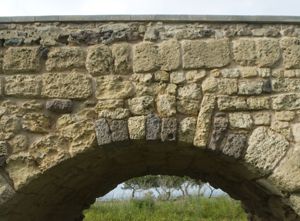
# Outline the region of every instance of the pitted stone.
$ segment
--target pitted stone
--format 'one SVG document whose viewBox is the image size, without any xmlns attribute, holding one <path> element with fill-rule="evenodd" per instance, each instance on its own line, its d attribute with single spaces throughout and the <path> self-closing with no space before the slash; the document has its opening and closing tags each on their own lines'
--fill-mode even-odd
<svg viewBox="0 0 300 221">
<path fill-rule="evenodd" d="M 197 121 L 195 117 L 187 117 L 180 121 L 178 131 L 178 141 L 180 142 L 192 144 L 193 143 L 194 135 L 195 135 L 196 123 Z"/>
<path fill-rule="evenodd" d="M 161 122 L 160 118 L 156 115 L 152 114 L 148 114 L 150 115 L 147 115 L 146 124 L 146 140 L 159 140 L 160 138 L 160 134 Z"/>
<path fill-rule="evenodd" d="M 224 145 L 222 149 L 222 153 L 228 156 L 233 157 L 237 159 L 242 158 L 244 154 L 246 149 L 247 149 L 247 137 L 245 134 L 239 133 L 229 133 L 227 137 Z"/>
<path fill-rule="evenodd" d="M 0 167 L 1 167 L 5 164 L 7 156 L 8 156 L 8 143 L 5 141 L 0 141 Z"/>
<path fill-rule="evenodd" d="M 296 110 L 300 109 L 300 94 L 293 93 L 290 93 L 286 94 L 281 94 L 273 96 L 272 101 L 272 106 L 274 110 Z"/>
<path fill-rule="evenodd" d="M 148 114 L 154 111 L 154 100 L 152 96 L 143 96 L 141 97 L 136 97 L 129 100 L 128 101 L 129 108 L 132 114 L 137 115 Z"/>
<path fill-rule="evenodd" d="M 130 74 L 132 71 L 131 49 L 131 48 L 130 44 L 126 43 L 119 43 L 121 44 L 116 44 L 112 45 L 112 54 L 114 61 L 114 72 L 117 74 L 123 75 L 124 74 Z"/>
<path fill-rule="evenodd" d="M 161 66 L 161 70 L 169 71 L 174 70 L 175 70 L 179 67 L 180 63 L 180 55 L 181 57 L 180 50 L 180 45 L 178 41 L 174 39 L 170 39 L 172 40 L 163 41 L 159 46 L 159 62 Z"/>
<path fill-rule="evenodd" d="M 248 113 L 238 112 L 234 112 L 236 113 L 231 113 L 229 114 L 229 118 L 230 126 L 234 128 L 247 129 L 251 129 L 253 125 L 253 121 L 251 115 Z"/>
<path fill-rule="evenodd" d="M 263 85 L 263 81 L 255 80 L 244 80 L 239 82 L 239 94 L 244 95 L 257 95 L 261 94 L 263 90 L 262 91 Z"/>
<path fill-rule="evenodd" d="M 176 141 L 177 137 L 177 119 L 175 118 L 162 118 L 161 131 L 161 139 L 163 142 L 168 141 Z"/>
<path fill-rule="evenodd" d="M 209 142 L 208 148 L 214 150 L 218 150 L 220 147 L 221 143 L 223 140 L 226 134 L 228 127 L 228 125 L 229 123 L 227 114 L 220 112 L 216 114 L 215 114 L 214 118 L 213 127 L 210 143 Z"/>
<path fill-rule="evenodd" d="M 285 67 L 285 68 L 289 69 L 290 68 L 300 68 L 300 51 L 299 38 L 283 38 L 280 43 L 283 50 L 283 63 Z"/>
<path fill-rule="evenodd" d="M 146 117 L 144 116 L 138 116 L 134 117 L 130 117 L 128 120 L 128 125 L 129 135 L 130 139 L 136 140 L 140 140 L 145 139 L 146 131 Z"/>
<path fill-rule="evenodd" d="M 95 123 L 95 128 L 96 132 L 97 142 L 99 146 L 111 143 L 112 141 L 111 133 L 110 132 L 109 125 L 105 119 L 103 117 L 102 119 L 98 119 Z"/>
<path fill-rule="evenodd" d="M 158 50 L 156 45 L 150 42 L 143 42 L 136 45 L 135 45 L 133 53 L 133 68 L 134 72 L 145 72 L 152 71 L 158 69 Z"/>
<path fill-rule="evenodd" d="M 127 120 L 113 120 L 108 124 L 110 125 L 111 137 L 113 142 L 118 142 L 125 141 L 129 139 L 128 129 Z"/>
<path fill-rule="evenodd" d="M 40 95 L 41 91 L 41 80 L 40 76 L 24 75 L 15 75 L 13 76 L 8 76 L 5 78 L 5 82 L 4 93 L 9 96 L 24 97 L 36 97 Z"/>
<path fill-rule="evenodd" d="M 55 99 L 51 100 L 48 100 L 46 103 L 46 109 L 52 112 L 61 114 L 66 113 L 71 113 L 73 109 L 73 104 L 72 100 L 66 99 Z"/>
<path fill-rule="evenodd" d="M 172 116 L 176 114 L 176 100 L 175 96 L 164 94 L 162 95 L 158 95 L 157 99 L 156 100 L 156 104 L 157 110 L 160 116 L 164 117 L 168 117 Z"/>
</svg>

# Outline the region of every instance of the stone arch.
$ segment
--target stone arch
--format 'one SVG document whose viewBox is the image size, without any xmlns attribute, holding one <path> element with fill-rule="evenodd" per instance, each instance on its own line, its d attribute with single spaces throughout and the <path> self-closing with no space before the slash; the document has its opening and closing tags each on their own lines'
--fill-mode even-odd
<svg viewBox="0 0 300 221">
<path fill-rule="evenodd" d="M 300 209 L 299 184 L 299 111 L 300 107 L 299 84 L 299 39 L 291 36 L 291 26 L 282 31 L 283 25 L 268 26 L 269 24 L 248 26 L 240 24 L 200 24 L 191 22 L 187 25 L 170 22 L 153 24 L 149 22 L 71 23 L 27 24 L 6 24 L 8 28 L 1 31 L 0 68 L 0 218 L 5 221 L 32 220 L 78 220 L 83 209 L 90 205 L 95 197 L 105 193 L 124 180 L 137 176 L 151 174 L 187 175 L 207 181 L 229 193 L 233 197 L 242 201 L 254 220 L 299 220 Z M 20 31 L 31 38 L 20 39 Z M 33 34 L 30 28 L 37 29 Z"/>
</svg>

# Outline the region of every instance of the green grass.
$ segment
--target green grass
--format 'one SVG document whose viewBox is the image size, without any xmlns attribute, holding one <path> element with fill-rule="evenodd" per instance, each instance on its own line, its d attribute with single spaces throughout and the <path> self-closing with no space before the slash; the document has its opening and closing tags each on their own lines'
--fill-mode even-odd
<svg viewBox="0 0 300 221">
<path fill-rule="evenodd" d="M 84 221 L 246 221 L 246 216 L 239 202 L 231 199 L 225 196 L 215 197 L 210 199 L 203 197 L 190 197 L 167 201 L 153 200 L 152 198 L 148 198 L 139 200 L 120 200 L 101 202 L 97 202 L 89 209 L 85 211 L 85 217 Z"/>
</svg>

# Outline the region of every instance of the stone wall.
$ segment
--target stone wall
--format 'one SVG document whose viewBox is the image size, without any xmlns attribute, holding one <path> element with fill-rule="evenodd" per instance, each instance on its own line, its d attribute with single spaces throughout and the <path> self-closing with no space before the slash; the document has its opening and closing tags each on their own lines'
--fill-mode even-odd
<svg viewBox="0 0 300 221">
<path fill-rule="evenodd" d="M 178 165 L 179 174 L 201 177 L 226 190 L 234 197 L 242 200 L 246 208 L 256 220 L 299 220 L 300 208 L 300 179 L 299 164 L 300 152 L 300 25 L 270 24 L 174 22 L 91 22 L 79 23 L 47 23 L 0 24 L 0 207 L 3 220 L 45 220 L 76 220 L 69 214 L 48 216 L 56 211 L 46 203 L 48 209 L 37 209 L 43 204 L 41 198 L 50 197 L 52 189 L 41 190 L 38 199 L 30 196 L 47 182 L 57 184 L 57 190 L 61 188 L 57 180 L 60 173 L 58 168 L 70 169 L 72 164 L 98 169 L 102 161 L 95 167 L 93 153 L 101 158 L 107 154 L 118 161 L 131 162 L 130 156 L 123 158 L 111 152 L 124 144 L 128 145 L 127 153 L 136 153 L 132 149 L 148 146 L 146 150 L 135 157 L 141 158 L 160 146 L 166 153 L 178 155 L 174 165 L 167 164 L 169 175 L 172 168 Z M 198 166 L 184 165 L 185 161 L 195 158 L 190 152 L 202 155 L 204 164 L 195 161 Z M 88 187 L 79 181 L 70 182 L 77 175 L 72 175 L 68 188 Z M 119 179 L 109 184 L 100 184 L 107 189 L 122 181 L 122 175 L 118 174 Z M 149 169 L 143 173 L 163 173 L 163 167 L 156 170 Z M 69 193 L 66 189 L 63 193 L 65 197 L 56 203 L 64 203 Z M 90 191 L 89 202 L 100 190 Z M 163 154 L 156 152 L 151 165 Z M 30 203 L 34 211 L 29 212 L 24 202 Z M 79 177 L 89 172 L 77 170 Z M 78 209 L 79 215 L 85 206 L 80 205 Z M 215 164 L 218 171 L 209 171 Z M 104 166 L 103 172 L 112 171 Z M 123 175 L 128 178 L 139 174 Z M 71 201 L 81 202 L 74 196 Z M 237 183 L 246 183 L 243 188 Z M 48 180 L 50 173 L 52 181 Z"/>
</svg>

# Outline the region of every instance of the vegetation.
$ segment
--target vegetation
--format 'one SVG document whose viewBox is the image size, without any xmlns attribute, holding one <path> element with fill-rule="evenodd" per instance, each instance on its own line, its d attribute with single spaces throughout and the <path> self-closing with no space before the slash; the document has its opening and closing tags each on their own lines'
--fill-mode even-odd
<svg viewBox="0 0 300 221">
<path fill-rule="evenodd" d="M 163 221 L 246 221 L 246 216 L 239 202 L 231 199 L 227 196 L 222 196 L 209 198 L 201 196 L 191 196 L 189 197 L 183 197 L 172 200 L 160 200 L 150 197 L 146 197 L 142 199 L 121 200 L 99 201 L 92 205 L 90 209 L 85 211 L 85 217 L 84 221 Z"/>
</svg>

